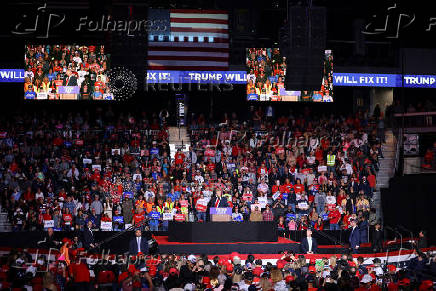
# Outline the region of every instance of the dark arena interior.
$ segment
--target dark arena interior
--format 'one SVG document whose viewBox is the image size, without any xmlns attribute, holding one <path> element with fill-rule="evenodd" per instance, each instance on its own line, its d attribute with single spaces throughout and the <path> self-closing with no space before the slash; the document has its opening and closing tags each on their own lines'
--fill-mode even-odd
<svg viewBox="0 0 436 291">
<path fill-rule="evenodd" d="M 429 1 L 257 0 L 147 0 L 7 1 L 1 8 L 0 104 L 0 290 L 251 290 L 436 290 L 436 126 L 432 125 L 436 115 L 436 30 L 436 20 Z"/>
</svg>

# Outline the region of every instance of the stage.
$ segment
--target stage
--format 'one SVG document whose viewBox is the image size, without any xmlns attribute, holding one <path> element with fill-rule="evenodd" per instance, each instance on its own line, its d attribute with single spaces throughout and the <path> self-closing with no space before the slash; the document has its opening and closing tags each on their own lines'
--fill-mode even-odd
<svg viewBox="0 0 436 291">
<path fill-rule="evenodd" d="M 168 240 L 168 236 L 155 236 L 156 239 L 159 245 L 159 253 L 188 254 L 192 253 L 195 254 L 227 254 L 232 252 L 236 252 L 244 254 L 256 253 L 259 254 L 277 254 L 286 250 L 289 251 L 293 251 L 296 253 L 300 253 L 300 245 L 299 243 L 283 237 L 278 237 L 277 241 L 273 242 L 238 242 L 216 243 L 201 243 L 179 242 L 171 242 Z M 318 250 L 320 254 L 335 253 L 342 253 L 346 251 L 346 249 L 339 245 L 325 245 L 323 246 L 319 246 Z"/>
</svg>

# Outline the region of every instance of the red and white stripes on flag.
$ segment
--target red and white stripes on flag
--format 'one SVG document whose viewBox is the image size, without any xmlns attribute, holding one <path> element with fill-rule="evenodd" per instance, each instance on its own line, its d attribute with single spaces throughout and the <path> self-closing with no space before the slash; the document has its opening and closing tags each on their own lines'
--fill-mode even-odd
<svg viewBox="0 0 436 291">
<path fill-rule="evenodd" d="M 148 49 L 148 57 L 147 62 L 149 70 L 191 70 L 207 71 L 228 70 L 229 60 L 229 47 L 228 14 L 226 11 L 213 10 L 199 10 L 171 9 L 169 12 L 169 35 L 153 35 L 149 38 Z"/>
</svg>

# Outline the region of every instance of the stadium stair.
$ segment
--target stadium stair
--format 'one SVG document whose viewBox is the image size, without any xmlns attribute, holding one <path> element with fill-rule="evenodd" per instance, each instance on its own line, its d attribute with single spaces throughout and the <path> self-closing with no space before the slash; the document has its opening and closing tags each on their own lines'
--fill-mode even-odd
<svg viewBox="0 0 436 291">
<path fill-rule="evenodd" d="M 191 143 L 187 128 L 184 126 L 179 127 L 175 126 L 173 126 L 168 128 L 169 136 L 170 155 L 172 159 L 173 159 L 177 150 L 178 149 L 180 148 L 184 152 L 190 151 L 189 150 Z"/>
<path fill-rule="evenodd" d="M 373 197 L 372 202 L 372 207 L 376 209 L 377 219 L 382 221 L 382 215 L 380 191 L 381 188 L 389 188 L 389 181 L 395 174 L 395 163 L 396 143 L 396 139 L 393 134 L 392 130 L 386 130 L 386 142 L 382 146 L 383 159 L 381 157 L 379 161 L 380 165 L 379 170 L 376 177 L 376 190 Z"/>
</svg>

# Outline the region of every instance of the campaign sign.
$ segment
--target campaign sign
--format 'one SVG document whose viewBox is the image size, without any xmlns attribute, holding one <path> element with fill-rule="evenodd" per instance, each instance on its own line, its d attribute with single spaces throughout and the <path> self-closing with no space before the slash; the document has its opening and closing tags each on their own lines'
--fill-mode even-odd
<svg viewBox="0 0 436 291">
<path fill-rule="evenodd" d="M 173 220 L 173 214 L 171 213 L 163 213 L 163 220 L 164 220 L 168 221 Z"/>
<path fill-rule="evenodd" d="M 160 214 L 157 212 L 152 212 L 151 215 L 151 219 L 156 220 L 160 219 Z"/>
<path fill-rule="evenodd" d="M 326 172 L 327 170 L 327 166 L 318 166 L 318 172 Z"/>
<path fill-rule="evenodd" d="M 44 220 L 44 228 L 53 228 L 54 226 L 54 220 Z"/>
<path fill-rule="evenodd" d="M 61 94 L 78 94 L 80 93 L 80 89 L 79 86 L 59 86 L 58 89 L 58 93 Z"/>
<path fill-rule="evenodd" d="M 102 221 L 101 223 L 101 227 L 100 227 L 102 231 L 112 231 L 112 222 L 108 222 Z"/>
<path fill-rule="evenodd" d="M 113 219 L 114 222 L 117 222 L 121 224 L 125 222 L 124 221 L 123 216 L 114 216 Z"/>
<path fill-rule="evenodd" d="M 296 217 L 296 215 L 292 213 L 288 213 L 286 216 L 287 221 L 288 220 L 295 219 Z"/>
<path fill-rule="evenodd" d="M 272 200 L 275 200 L 280 197 L 280 193 L 278 190 L 277 192 L 273 194 L 272 198 L 274 199 Z"/>
<path fill-rule="evenodd" d="M 232 215 L 232 208 L 228 207 L 229 208 L 210 208 L 210 214 L 231 215 Z"/>
<path fill-rule="evenodd" d="M 96 165 L 92 165 L 92 170 L 95 171 L 93 170 L 97 170 L 101 171 L 101 165 L 94 164 Z"/>
<path fill-rule="evenodd" d="M 128 198 L 133 199 L 134 195 L 133 192 L 129 191 L 125 191 L 124 193 L 123 191 L 123 196 L 124 198 Z"/>
<path fill-rule="evenodd" d="M 268 200 L 267 202 L 267 197 L 258 197 L 258 201 L 261 207 L 261 208 L 265 208 L 267 204 Z"/>
</svg>

